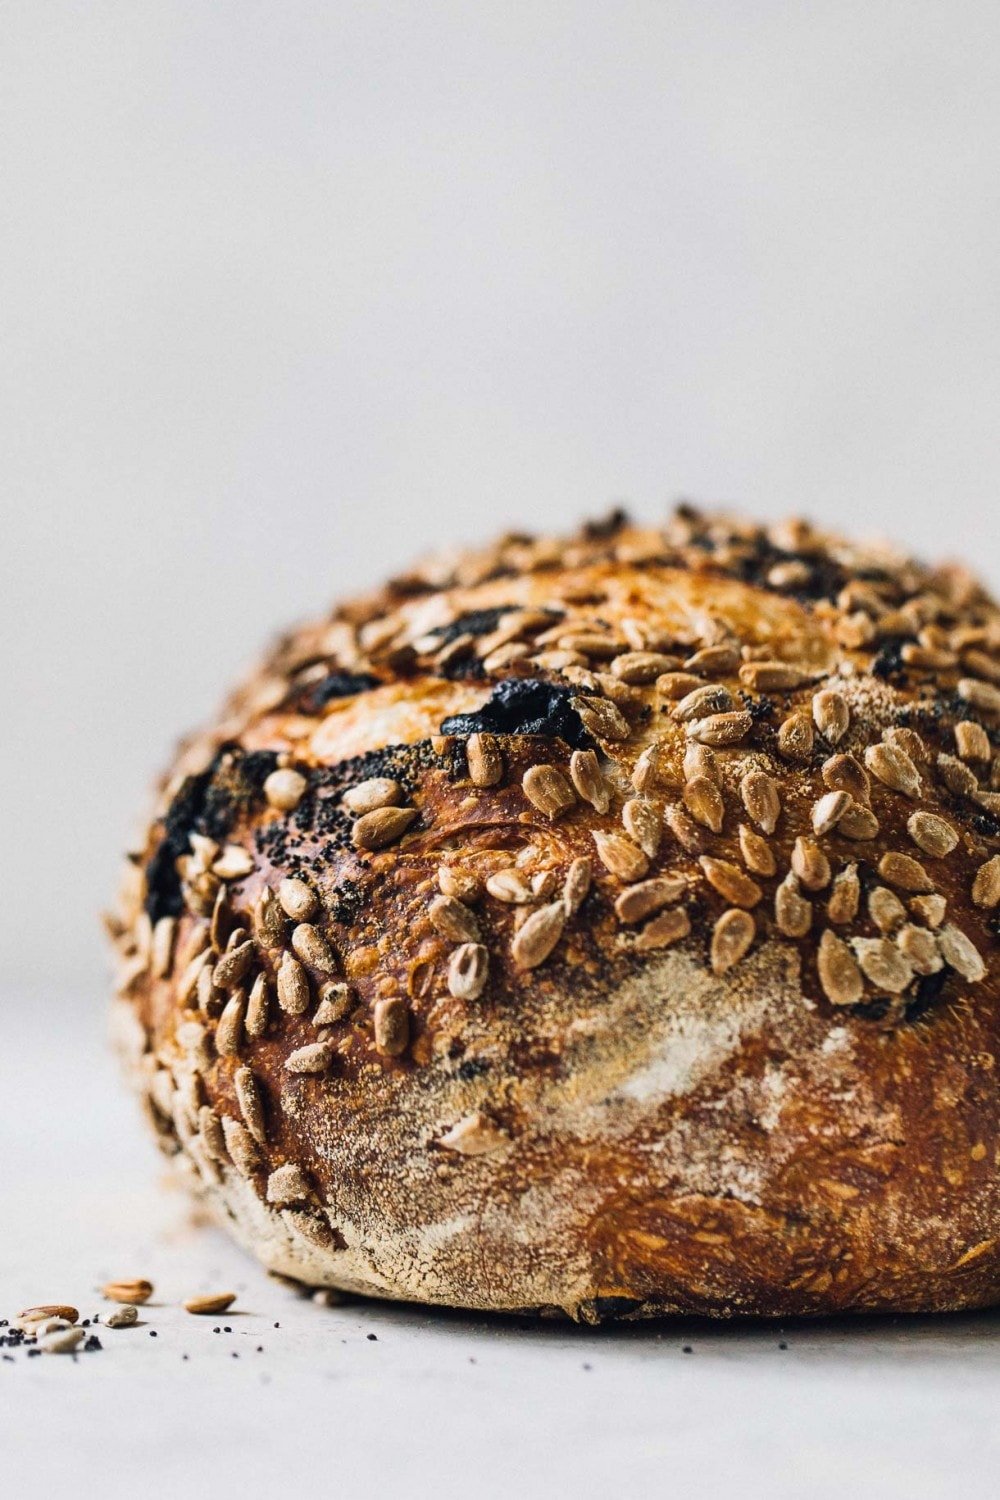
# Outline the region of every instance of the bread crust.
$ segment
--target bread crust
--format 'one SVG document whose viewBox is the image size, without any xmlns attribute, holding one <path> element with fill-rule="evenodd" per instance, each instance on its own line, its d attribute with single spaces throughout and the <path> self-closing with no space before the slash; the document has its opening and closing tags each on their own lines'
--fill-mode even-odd
<svg viewBox="0 0 1000 1500">
<path fill-rule="evenodd" d="M 768 529 L 684 508 L 662 529 L 635 528 L 619 514 L 566 540 L 505 537 L 486 551 L 438 561 L 281 638 L 210 728 L 181 747 L 141 846 L 131 854 L 112 932 L 120 962 L 115 1010 L 121 1051 L 163 1147 L 219 1220 L 272 1271 L 314 1286 L 473 1309 L 555 1311 L 589 1321 L 673 1312 L 788 1316 L 863 1309 L 944 1310 L 995 1304 L 1000 1286 L 997 915 L 1000 898 L 1000 614 L 967 573 L 851 546 L 796 521 Z"/>
</svg>

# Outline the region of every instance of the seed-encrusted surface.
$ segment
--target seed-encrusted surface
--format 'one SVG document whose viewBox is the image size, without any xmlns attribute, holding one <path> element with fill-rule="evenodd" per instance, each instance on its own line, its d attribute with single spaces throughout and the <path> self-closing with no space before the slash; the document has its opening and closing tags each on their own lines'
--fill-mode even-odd
<svg viewBox="0 0 1000 1500">
<path fill-rule="evenodd" d="M 119 1005 L 139 1022 L 135 1072 L 161 1141 L 213 1207 L 279 1271 L 362 1290 L 479 1306 L 557 1305 L 585 1317 L 608 1295 L 647 1309 L 814 1311 L 836 1306 L 963 1305 L 992 1298 L 1000 1267 L 988 1230 L 998 1210 L 981 1164 L 998 1150 L 994 1078 L 1000 839 L 1000 614 L 972 577 L 824 536 L 801 521 L 767 529 L 683 509 L 660 531 L 615 521 L 559 542 L 521 537 L 416 572 L 284 638 L 210 729 L 186 744 L 142 847 L 130 856 L 113 933 L 120 954 Z M 850 1237 L 852 1213 L 901 1245 L 891 1268 L 874 1266 Z M 983 1243 L 958 1282 L 948 1268 Z M 834 1121 L 821 1152 L 811 1121 Z M 801 1244 L 773 1229 L 805 1221 Z"/>
</svg>

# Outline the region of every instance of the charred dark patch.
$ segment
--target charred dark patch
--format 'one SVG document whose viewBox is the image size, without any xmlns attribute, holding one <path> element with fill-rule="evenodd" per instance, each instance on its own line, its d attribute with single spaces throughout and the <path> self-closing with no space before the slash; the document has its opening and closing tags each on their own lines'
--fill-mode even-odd
<svg viewBox="0 0 1000 1500">
<path fill-rule="evenodd" d="M 503 616 L 513 611 L 517 606 L 511 605 L 502 605 L 497 607 L 465 612 L 448 624 L 428 632 L 444 644 L 449 644 L 460 636 L 467 634 L 476 637 L 487 635 L 496 630 Z"/>
<path fill-rule="evenodd" d="M 894 680 L 905 676 L 906 668 L 901 656 L 902 640 L 893 639 L 883 643 L 873 658 L 870 669 L 872 675 L 886 681 Z"/>
<path fill-rule="evenodd" d="M 185 779 L 170 805 L 163 820 L 163 836 L 146 869 L 147 889 L 145 909 L 153 922 L 164 916 L 178 916 L 183 909 L 183 896 L 176 861 L 190 850 L 190 834 L 199 833 L 218 841 L 224 840 L 240 817 L 251 811 L 263 797 L 263 783 L 277 764 L 276 752 L 260 751 L 245 755 L 238 747 L 228 746 L 219 751 L 212 763 L 204 772 Z"/>
<path fill-rule="evenodd" d="M 921 1018 L 941 999 L 949 976 L 943 968 L 936 973 L 922 977 L 914 987 L 914 995 L 907 1005 L 905 1015 L 907 1021 L 912 1022 Z"/>
<path fill-rule="evenodd" d="M 619 1319 L 637 1311 L 645 1305 L 643 1300 L 624 1296 L 602 1296 L 594 1299 L 592 1304 L 597 1318 L 602 1322 Z"/>
<path fill-rule="evenodd" d="M 487 702 L 476 712 L 451 716 L 441 722 L 441 733 L 462 736 L 483 732 L 504 735 L 535 735 L 562 739 L 573 748 L 587 748 L 594 744 L 572 704 L 576 690 L 536 679 L 511 677 L 497 684 Z"/>
<path fill-rule="evenodd" d="M 749 549 L 732 567 L 726 569 L 747 584 L 769 589 L 768 576 L 772 568 L 781 564 L 800 564 L 807 570 L 802 582 L 789 589 L 780 591 L 807 604 L 823 599 L 834 601 L 846 582 L 845 569 L 832 558 L 822 554 L 800 553 L 775 547 L 762 532 L 747 544 Z M 706 534 L 705 539 L 711 551 L 715 545 L 710 535 Z"/>
<path fill-rule="evenodd" d="M 309 788 L 292 814 L 257 829 L 256 847 L 277 869 L 294 874 L 327 868 L 336 853 L 352 847 L 351 834 L 354 820 L 340 802 L 343 791 L 370 777 L 389 777 L 400 783 L 406 801 L 412 798 L 427 771 L 442 771 L 453 780 L 464 774 L 464 755 L 457 745 L 443 755 L 437 755 L 428 739 L 415 745 L 393 745 L 311 771 Z M 355 899 L 345 891 L 344 901 Z"/>
<path fill-rule="evenodd" d="M 893 1003 L 889 997 L 880 997 L 850 1007 L 850 1013 L 860 1019 L 870 1021 L 879 1021 L 885 1018 Z"/>
<path fill-rule="evenodd" d="M 293 690 L 283 704 L 286 709 L 307 714 L 317 714 L 331 701 L 368 691 L 379 685 L 380 679 L 369 673 L 350 673 L 332 670 L 323 678 L 313 681 Z"/>
<path fill-rule="evenodd" d="M 620 507 L 615 507 L 604 516 L 585 523 L 583 529 L 583 535 L 589 540 L 604 540 L 612 537 L 629 524 L 630 519 L 627 511 Z"/>
</svg>

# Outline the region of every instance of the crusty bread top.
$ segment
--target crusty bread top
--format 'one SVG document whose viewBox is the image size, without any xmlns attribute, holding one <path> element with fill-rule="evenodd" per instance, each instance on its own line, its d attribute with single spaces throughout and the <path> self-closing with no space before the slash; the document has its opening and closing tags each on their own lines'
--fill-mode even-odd
<svg viewBox="0 0 1000 1500">
<path fill-rule="evenodd" d="M 439 560 L 282 638 L 212 727 L 183 746 L 143 845 L 130 857 L 121 913 L 112 923 L 122 960 L 120 991 L 133 999 L 151 1047 L 200 1047 L 206 1026 L 213 1036 L 210 1097 L 234 1161 L 262 1145 L 257 1079 L 336 1073 L 358 1109 L 366 1079 L 415 1077 L 443 1061 L 473 1097 L 477 1057 L 502 1033 L 506 1066 L 545 1085 L 564 1040 L 579 1051 L 604 993 L 645 1026 L 653 1000 L 629 1011 L 628 995 L 675 953 L 695 985 L 706 974 L 745 1012 L 763 983 L 807 1008 L 811 1047 L 819 1024 L 872 1038 L 995 1006 L 1000 859 L 1000 612 L 963 568 L 931 569 L 881 549 L 860 548 L 796 522 L 765 528 L 681 508 L 664 529 L 637 529 L 618 514 L 568 540 L 506 537 L 485 551 Z M 445 1153 L 488 1154 L 506 1137 L 517 1101 L 499 1089 L 486 1112 L 472 1108 L 436 1141 Z M 267 1124 L 268 1163 L 306 1159 L 293 1102 Z M 313 1101 L 308 1130 L 341 1130 L 344 1118 Z M 862 1040 L 859 1053 L 876 1067 L 877 1049 Z M 238 1063 L 249 1036 L 253 1068 Z"/>
</svg>

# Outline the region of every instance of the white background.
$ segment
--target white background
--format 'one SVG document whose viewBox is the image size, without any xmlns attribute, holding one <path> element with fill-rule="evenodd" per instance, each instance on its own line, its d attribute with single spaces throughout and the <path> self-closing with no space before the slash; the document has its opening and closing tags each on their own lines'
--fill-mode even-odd
<svg viewBox="0 0 1000 1500">
<path fill-rule="evenodd" d="M 689 0 L 463 2 L 359 0 L 9 0 L 0 7 L 0 830 L 0 1047 L 7 1072 L 62 1035 L 84 1061 L 53 1101 L 19 1182 L 58 1182 L 72 1204 L 80 1167 L 70 1137 L 107 1162 L 121 1118 L 98 1116 L 92 1141 L 74 1127 L 93 1112 L 104 964 L 95 921 L 151 776 L 180 730 L 203 717 L 271 630 L 441 543 L 476 539 L 507 525 L 560 528 L 623 498 L 649 517 L 679 494 L 897 536 L 924 554 L 962 553 L 1000 580 L 995 494 L 1000 454 L 1000 8 L 991 0 Z M 897 1422 L 882 1469 L 848 1442 L 839 1471 L 823 1399 L 804 1423 L 805 1466 L 857 1489 L 859 1474 L 896 1475 L 911 1500 L 939 1482 L 930 1455 L 983 1452 L 961 1443 L 958 1410 L 930 1394 L 956 1388 L 940 1363 L 916 1400 L 923 1448 Z M 42 1195 L 3 1267 L 9 1286 L 55 1254 Z M 650 1475 L 695 1474 L 695 1449 L 649 1447 Z M 760 1373 L 753 1359 L 703 1396 L 715 1412 Z M 650 1389 L 626 1360 L 618 1404 L 646 1412 Z M 880 1434 L 878 1394 L 844 1429 L 854 1441 Z M 736 1450 L 721 1445 L 712 1471 L 736 1495 Z M 761 1482 L 778 1471 L 766 1439 L 755 1448 Z M 979 1378 L 980 1423 L 997 1389 Z M 118 1204 L 111 1178 L 94 1186 L 104 1206 Z M 952 1414 L 939 1434 L 928 1410 Z"/>
<path fill-rule="evenodd" d="M 508 524 L 562 527 L 623 497 L 651 517 L 680 494 L 896 535 L 925 554 L 958 551 L 1000 576 L 995 514 L 1000 434 L 1000 9 L 990 0 L 823 0 L 822 5 L 716 0 L 314 3 L 9 0 L 0 10 L 0 449 L 3 670 L 3 966 L 8 975 L 99 981 L 102 959 L 93 913 L 115 880 L 115 857 L 176 734 L 204 715 L 271 630 L 439 543 L 478 538 Z"/>
</svg>

